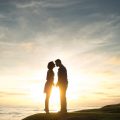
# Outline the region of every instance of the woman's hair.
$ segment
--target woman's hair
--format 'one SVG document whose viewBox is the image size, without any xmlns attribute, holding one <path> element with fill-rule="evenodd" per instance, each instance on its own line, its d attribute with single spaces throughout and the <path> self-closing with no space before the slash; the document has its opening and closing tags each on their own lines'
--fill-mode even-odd
<svg viewBox="0 0 120 120">
<path fill-rule="evenodd" d="M 52 69 L 55 65 L 53 61 L 52 61 L 48 63 L 47 67 L 48 69 Z"/>
</svg>

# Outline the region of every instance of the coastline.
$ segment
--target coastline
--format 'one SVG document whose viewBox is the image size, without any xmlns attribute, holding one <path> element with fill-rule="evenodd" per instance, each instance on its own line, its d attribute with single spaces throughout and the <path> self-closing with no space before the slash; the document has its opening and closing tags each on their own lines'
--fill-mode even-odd
<svg viewBox="0 0 120 120">
<path fill-rule="evenodd" d="M 120 104 L 117 104 L 113 105 L 107 105 L 101 108 L 97 109 L 89 109 L 77 111 L 71 112 L 65 113 L 67 114 L 53 113 L 48 113 L 50 114 L 42 113 L 34 114 L 22 119 L 23 120 L 120 120 Z"/>
</svg>

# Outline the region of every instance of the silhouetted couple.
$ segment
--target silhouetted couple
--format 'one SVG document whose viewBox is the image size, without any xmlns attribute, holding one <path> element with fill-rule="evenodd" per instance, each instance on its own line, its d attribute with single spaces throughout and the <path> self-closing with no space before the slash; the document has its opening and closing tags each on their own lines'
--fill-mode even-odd
<svg viewBox="0 0 120 120">
<path fill-rule="evenodd" d="M 55 62 L 55 65 L 54 62 L 53 61 L 49 62 L 47 67 L 48 67 L 47 75 L 46 80 L 47 80 L 45 84 L 44 91 L 45 94 L 46 92 L 45 105 L 45 112 L 48 113 L 49 113 L 49 100 L 52 88 L 52 87 L 54 84 L 54 73 L 53 69 L 55 66 L 56 65 L 58 68 L 59 66 L 58 73 L 58 80 L 56 86 L 58 86 L 60 91 L 60 100 L 61 108 L 60 113 L 65 113 L 67 112 L 67 108 L 66 93 L 67 87 L 68 85 L 67 72 L 66 68 L 64 67 L 60 59 L 57 59 Z"/>
</svg>

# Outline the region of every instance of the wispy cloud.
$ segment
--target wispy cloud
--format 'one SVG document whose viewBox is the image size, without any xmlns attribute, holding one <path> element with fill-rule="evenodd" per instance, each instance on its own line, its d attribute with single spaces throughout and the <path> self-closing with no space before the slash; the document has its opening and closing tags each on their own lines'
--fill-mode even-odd
<svg viewBox="0 0 120 120">
<path fill-rule="evenodd" d="M 112 57 L 109 61 L 110 64 L 116 65 L 120 65 L 120 56 L 119 55 L 117 56 Z"/>
<path fill-rule="evenodd" d="M 25 8 L 36 7 L 43 4 L 45 2 L 41 1 L 30 1 L 26 3 L 22 2 L 24 3 L 17 3 L 15 4 L 17 8 Z"/>
<path fill-rule="evenodd" d="M 19 8 L 29 8 L 36 7 L 51 8 L 61 8 L 73 5 L 79 3 L 80 3 L 84 0 L 79 1 L 75 0 L 75 1 L 68 0 L 70 1 L 66 0 L 62 1 L 64 0 L 56 0 L 58 1 L 52 0 L 51 1 L 47 0 L 42 1 L 34 0 L 35 1 L 32 0 L 28 2 L 20 2 L 16 3 L 16 7 Z"/>
<path fill-rule="evenodd" d="M 28 93 L 23 92 L 25 93 L 19 92 L 8 92 L 0 91 L 0 95 L 1 97 L 8 96 L 21 96 L 28 95 Z"/>
<path fill-rule="evenodd" d="M 2 14 L 0 14 L 0 19 L 2 19 L 6 18 L 6 16 Z"/>
</svg>

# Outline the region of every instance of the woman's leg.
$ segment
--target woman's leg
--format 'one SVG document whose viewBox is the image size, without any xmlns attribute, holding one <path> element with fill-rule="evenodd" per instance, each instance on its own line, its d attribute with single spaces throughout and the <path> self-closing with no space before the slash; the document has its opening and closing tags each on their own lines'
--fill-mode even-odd
<svg viewBox="0 0 120 120">
<path fill-rule="evenodd" d="M 49 113 L 49 103 L 50 93 L 46 93 L 45 105 L 45 109 L 46 113 Z"/>
</svg>

